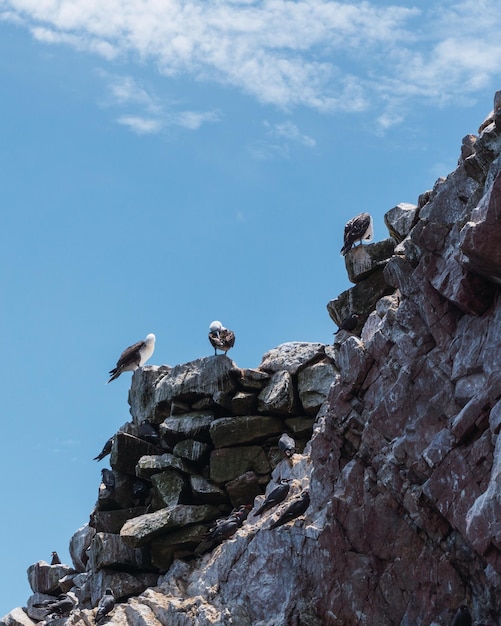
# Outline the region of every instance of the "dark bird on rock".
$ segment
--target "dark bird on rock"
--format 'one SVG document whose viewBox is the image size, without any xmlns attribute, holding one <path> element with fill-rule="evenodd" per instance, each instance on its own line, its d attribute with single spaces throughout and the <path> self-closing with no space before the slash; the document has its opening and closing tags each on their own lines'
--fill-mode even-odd
<svg viewBox="0 0 501 626">
<path fill-rule="evenodd" d="M 107 383 L 108 383 L 117 378 L 125 371 L 135 371 L 137 368 L 142 366 L 152 355 L 154 351 L 156 338 L 154 334 L 150 333 L 146 337 L 145 339 L 134 344 L 123 351 L 118 360 L 115 368 L 110 371 L 111 376 Z"/>
<path fill-rule="evenodd" d="M 371 241 L 373 237 L 373 222 L 372 218 L 369 214 L 364 212 L 351 219 L 346 223 L 344 231 L 344 244 L 340 252 L 344 257 L 357 241 L 362 242 L 362 240 Z"/>
<path fill-rule="evenodd" d="M 113 490 L 115 486 L 115 476 L 112 470 L 111 470 L 104 468 L 101 470 L 102 476 L 102 481 L 105 486 L 106 487 L 111 490 Z"/>
<path fill-rule="evenodd" d="M 270 492 L 264 501 L 261 506 L 254 514 L 254 516 L 258 516 L 273 507 L 285 500 L 289 492 L 290 486 L 290 479 L 281 479 L 278 486 Z"/>
<path fill-rule="evenodd" d="M 224 327 L 220 321 L 215 320 L 210 324 L 208 337 L 211 344 L 215 350 L 215 355 L 217 355 L 217 350 L 219 349 L 225 353 L 235 345 L 235 336 L 234 332 Z"/>
<path fill-rule="evenodd" d="M 76 603 L 74 599 L 68 594 L 60 594 L 56 600 L 50 600 L 42 602 L 43 603 L 33 604 L 33 608 L 42 608 L 47 610 L 47 615 L 51 614 L 55 614 L 61 616 L 65 616 L 69 614 L 74 607 Z"/>
<path fill-rule="evenodd" d="M 161 447 L 161 439 L 159 434 L 153 425 L 149 421 L 145 419 L 137 426 L 137 436 L 141 439 L 156 446 Z"/>
<path fill-rule="evenodd" d="M 239 509 L 231 513 L 227 518 L 216 520 L 216 522 L 209 530 L 205 538 L 195 550 L 195 554 L 201 554 L 211 549 L 219 543 L 233 536 L 247 518 L 253 505 L 241 505 Z"/>
<path fill-rule="evenodd" d="M 100 600 L 98 604 L 98 608 L 95 617 L 95 623 L 98 624 L 103 620 L 105 616 L 109 614 L 113 609 L 116 603 L 115 598 L 113 592 L 111 588 L 106 588 L 105 593 Z"/>
<path fill-rule="evenodd" d="M 61 564 L 61 562 L 57 552 L 56 551 L 52 551 L 51 556 L 52 556 L 51 565 L 57 565 Z"/>
<path fill-rule="evenodd" d="M 465 604 L 461 604 L 458 609 L 453 619 L 451 626 L 472 626 L 472 620 L 471 615 L 469 609 Z"/>
<path fill-rule="evenodd" d="M 286 457 L 290 458 L 294 454 L 296 447 L 295 440 L 290 436 L 286 433 L 283 433 L 280 438 L 278 442 L 278 448 Z"/>
<path fill-rule="evenodd" d="M 337 335 L 340 331 L 345 330 L 351 332 L 355 329 L 357 325 L 360 318 L 359 314 L 354 313 L 344 318 L 339 326 L 338 330 L 333 334 Z"/>
<path fill-rule="evenodd" d="M 112 447 L 114 439 L 114 436 L 111 436 L 104 445 L 103 449 L 102 450 L 93 460 L 99 461 L 101 460 L 109 454 L 110 454 Z"/>
<path fill-rule="evenodd" d="M 270 529 L 274 529 L 302 515 L 307 509 L 310 503 L 309 490 L 304 490 L 297 499 L 294 500 L 285 510 L 280 516 L 270 527 Z"/>
</svg>

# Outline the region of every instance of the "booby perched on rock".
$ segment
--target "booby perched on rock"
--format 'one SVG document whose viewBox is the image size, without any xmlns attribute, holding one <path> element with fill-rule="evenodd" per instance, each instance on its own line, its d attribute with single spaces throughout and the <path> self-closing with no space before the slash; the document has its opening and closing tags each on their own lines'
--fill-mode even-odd
<svg viewBox="0 0 501 626">
<path fill-rule="evenodd" d="M 271 491 L 264 501 L 261 506 L 254 514 L 254 516 L 258 516 L 273 507 L 284 501 L 288 494 L 290 487 L 290 479 L 281 479 L 279 484 L 276 488 Z"/>
<path fill-rule="evenodd" d="M 116 365 L 117 366 L 110 371 L 111 376 L 107 383 L 108 383 L 117 378 L 125 371 L 134 371 L 145 363 L 152 355 L 154 351 L 156 338 L 154 334 L 150 332 L 145 339 L 134 344 L 123 351 Z"/>
<path fill-rule="evenodd" d="M 369 214 L 364 212 L 354 217 L 346 223 L 344 231 L 344 244 L 340 252 L 344 256 L 352 247 L 357 241 L 362 242 L 362 240 L 371 241 L 373 237 L 373 222 L 372 218 Z"/>
<path fill-rule="evenodd" d="M 100 600 L 98 604 L 98 608 L 95 617 L 95 623 L 98 624 L 103 620 L 105 616 L 109 614 L 113 609 L 115 605 L 116 601 L 111 588 L 106 588 L 105 593 Z"/>
<path fill-rule="evenodd" d="M 217 355 L 217 351 L 218 349 L 222 351 L 226 354 L 228 350 L 234 346 L 235 342 L 235 336 L 234 332 L 224 327 L 220 321 L 216 320 L 210 324 L 208 337 L 211 344 L 215 350 L 215 355 Z"/>
<path fill-rule="evenodd" d="M 270 529 L 274 529 L 289 522 L 303 514 L 307 509 L 310 503 L 309 490 L 304 490 L 285 510 L 281 515 L 270 527 Z"/>
</svg>

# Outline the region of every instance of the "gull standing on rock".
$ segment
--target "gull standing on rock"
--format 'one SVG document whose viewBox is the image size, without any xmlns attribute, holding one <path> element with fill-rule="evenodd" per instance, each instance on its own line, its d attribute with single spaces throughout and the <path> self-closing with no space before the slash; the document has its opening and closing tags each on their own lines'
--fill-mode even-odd
<svg viewBox="0 0 501 626">
<path fill-rule="evenodd" d="M 135 371 L 137 368 L 142 366 L 152 355 L 154 351 L 156 338 L 154 334 L 150 332 L 145 339 L 136 343 L 124 350 L 117 362 L 116 367 L 110 370 L 111 378 L 106 382 L 108 383 L 117 378 L 125 371 Z"/>
<path fill-rule="evenodd" d="M 356 242 L 369 241 L 373 240 L 373 222 L 372 218 L 369 214 L 364 212 L 354 217 L 346 223 L 344 231 L 344 244 L 341 250 L 341 255 L 345 256 L 346 254 Z"/>
<path fill-rule="evenodd" d="M 211 344 L 215 350 L 215 355 L 217 355 L 217 350 L 219 349 L 225 353 L 235 345 L 235 336 L 234 332 L 224 327 L 220 321 L 216 320 L 210 324 L 208 337 Z"/>
</svg>

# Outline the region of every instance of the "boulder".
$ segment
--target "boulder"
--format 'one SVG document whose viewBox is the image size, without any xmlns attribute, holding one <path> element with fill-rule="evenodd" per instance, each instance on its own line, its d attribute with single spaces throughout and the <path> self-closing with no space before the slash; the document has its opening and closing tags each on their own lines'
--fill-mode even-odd
<svg viewBox="0 0 501 626">
<path fill-rule="evenodd" d="M 146 507 L 142 506 L 143 507 L 132 507 L 127 509 L 123 509 L 111 511 L 102 511 L 94 510 L 91 514 L 89 524 L 96 532 L 113 533 L 119 533 L 122 526 L 127 520 L 143 514 L 146 512 Z"/>
<path fill-rule="evenodd" d="M 305 368 L 298 373 L 298 387 L 299 397 L 304 411 L 308 414 L 315 414 L 325 400 L 329 392 L 330 387 L 337 373 L 336 369 L 330 361 L 321 361 Z"/>
<path fill-rule="evenodd" d="M 384 266 L 385 262 L 392 256 L 395 246 L 395 240 L 391 238 L 386 239 L 386 240 L 372 244 L 356 246 L 345 256 L 345 263 L 349 281 L 355 284 L 360 283 L 366 279 L 375 271 Z"/>
<path fill-rule="evenodd" d="M 151 481 L 154 488 L 154 493 L 153 506 L 156 508 L 162 508 L 168 506 L 178 505 L 182 500 L 182 495 L 187 491 L 187 482 L 184 476 L 176 470 L 172 469 L 155 474 L 151 477 Z"/>
<path fill-rule="evenodd" d="M 175 469 L 187 474 L 192 473 L 192 468 L 186 461 L 170 453 L 166 453 L 159 455 L 145 456 L 139 459 L 136 468 L 136 473 L 139 478 L 150 479 L 153 475 L 164 471 L 168 469 Z"/>
<path fill-rule="evenodd" d="M 50 565 L 42 560 L 30 566 L 27 571 L 28 581 L 33 592 L 39 593 L 43 593 L 56 596 L 59 592 L 59 580 L 68 575 L 76 573 L 74 569 L 67 565 L 60 564 L 58 565 Z"/>
<path fill-rule="evenodd" d="M 231 400 L 230 408 L 233 415 L 247 415 L 256 413 L 257 409 L 257 392 L 241 391 L 235 394 Z"/>
<path fill-rule="evenodd" d="M 158 454 L 162 451 L 156 446 L 130 434 L 119 432 L 114 437 L 110 458 L 110 464 L 112 468 L 130 475 L 135 476 L 135 468 L 138 461 L 142 456 Z"/>
<path fill-rule="evenodd" d="M 262 413 L 269 413 L 274 415 L 287 416 L 297 413 L 298 405 L 296 392 L 291 374 L 287 371 L 277 371 L 272 376 L 269 383 L 261 392 L 258 397 L 258 410 Z"/>
<path fill-rule="evenodd" d="M 189 478 L 193 501 L 194 504 L 211 504 L 215 505 L 227 502 L 227 494 L 219 487 L 211 483 L 202 476 L 192 475 Z"/>
<path fill-rule="evenodd" d="M 265 372 L 274 373 L 285 371 L 291 374 L 296 374 L 300 368 L 305 367 L 310 361 L 317 360 L 323 357 L 324 353 L 324 346 L 320 343 L 296 342 L 287 342 L 267 352 L 263 357 L 259 368 Z"/>
<path fill-rule="evenodd" d="M 0 619 L 0 626 L 36 626 L 37 622 L 32 620 L 26 613 L 22 608 L 19 607 L 14 609 L 6 615 Z"/>
<path fill-rule="evenodd" d="M 238 381 L 239 387 L 245 390 L 258 391 L 262 389 L 267 383 L 270 377 L 268 373 L 259 369 L 247 368 L 249 369 L 241 369 Z"/>
<path fill-rule="evenodd" d="M 280 418 L 260 415 L 253 415 L 249 416 L 225 417 L 214 420 L 211 425 L 210 430 L 210 435 L 215 447 L 220 448 L 252 443 L 261 441 L 271 436 L 279 434 L 283 429 L 283 422 Z"/>
<path fill-rule="evenodd" d="M 266 455 L 263 449 L 258 446 L 241 446 L 243 447 L 224 448 L 212 450 L 210 460 L 210 478 L 216 483 L 226 483 L 249 471 L 253 471 L 259 475 L 265 475 L 269 473 L 271 469 Z"/>
<path fill-rule="evenodd" d="M 418 218 L 419 211 L 417 205 L 406 203 L 401 203 L 388 211 L 384 216 L 385 223 L 392 238 L 398 243 L 402 242 L 407 236 L 415 224 Z"/>
<path fill-rule="evenodd" d="M 219 515 L 219 509 L 211 505 L 175 505 L 160 510 L 153 513 L 148 513 L 127 521 L 122 528 L 120 532 L 120 536 L 133 547 L 139 547 L 147 543 L 151 542 L 153 538 L 178 528 L 214 519 Z"/>
<path fill-rule="evenodd" d="M 236 508 L 245 504 L 252 504 L 256 496 L 261 494 L 262 488 L 259 478 L 253 471 L 249 471 L 226 483 L 225 487 L 230 499 L 232 506 Z"/>
<path fill-rule="evenodd" d="M 203 464 L 208 458 L 210 450 L 210 446 L 205 443 L 191 439 L 186 439 L 174 445 L 173 454 L 192 463 Z"/>
<path fill-rule="evenodd" d="M 74 567 L 77 572 L 85 572 L 88 559 L 87 551 L 96 532 L 97 531 L 88 524 L 85 524 L 76 531 L 70 540 L 69 551 L 72 561 Z"/>
<path fill-rule="evenodd" d="M 213 412 L 196 412 L 167 418 L 160 425 L 160 432 L 169 445 L 174 445 L 180 441 L 186 439 L 193 439 L 205 442 L 210 441 L 209 432 L 210 425 L 214 418 Z"/>
<path fill-rule="evenodd" d="M 120 535 L 100 532 L 95 535 L 89 549 L 89 565 L 92 572 L 96 572 L 102 569 L 109 568 L 128 571 L 135 570 L 146 570 L 151 569 L 150 561 L 148 551 L 143 548 L 132 548 Z"/>
</svg>

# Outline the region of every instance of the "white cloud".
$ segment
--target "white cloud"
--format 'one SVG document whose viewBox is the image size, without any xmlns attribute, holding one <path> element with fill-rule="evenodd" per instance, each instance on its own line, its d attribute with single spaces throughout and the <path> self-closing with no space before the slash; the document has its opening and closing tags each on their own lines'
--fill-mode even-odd
<svg viewBox="0 0 501 626">
<path fill-rule="evenodd" d="M 317 144 L 315 140 L 307 135 L 301 133 L 296 125 L 290 121 L 285 122 L 272 126 L 265 121 L 265 124 L 269 129 L 268 133 L 273 136 L 280 137 L 300 144 L 306 147 L 313 147 Z"/>
<path fill-rule="evenodd" d="M 127 127 L 134 132 L 140 135 L 150 134 L 154 134 L 159 132 L 163 129 L 164 125 L 161 120 L 155 119 L 149 119 L 138 116 L 130 115 L 125 115 L 118 118 L 118 123 Z"/>
<path fill-rule="evenodd" d="M 374 119 L 379 117 L 383 126 L 402 117 L 406 102 L 420 98 L 436 106 L 468 95 L 496 80 L 501 64 L 501 16 L 497 0 L 442 0 L 417 8 L 398 6 L 394 3 L 369 1 L 357 3 L 328 0 L 221 0 L 215 3 L 204 0 L 50 0 L 0 0 L 1 20 L 21 20 L 39 41 L 69 45 L 110 59 L 151 64 L 167 77 L 185 75 L 234 87 L 263 103 L 289 110 L 304 106 L 323 111 L 374 111 Z M 197 128 L 197 118 L 187 115 L 183 121 Z M 394 110 L 402 106 L 401 114 L 390 117 L 387 110 Z"/>
</svg>

